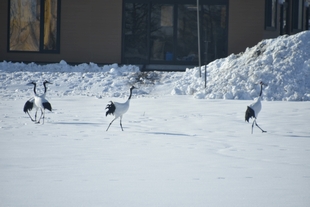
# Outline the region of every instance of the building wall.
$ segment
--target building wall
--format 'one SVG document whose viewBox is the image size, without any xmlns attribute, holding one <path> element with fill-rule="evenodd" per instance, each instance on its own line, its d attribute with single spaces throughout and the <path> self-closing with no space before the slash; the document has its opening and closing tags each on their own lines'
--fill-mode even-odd
<svg viewBox="0 0 310 207">
<path fill-rule="evenodd" d="M 2 0 L 0 3 L 0 21 L 3 29 L 0 30 L 0 61 L 4 60 L 15 61 L 57 62 L 64 60 L 68 62 L 85 62 L 108 63 L 121 63 L 121 49 L 122 7 L 122 0 L 100 0 L 102 1 L 92 0 L 88 1 L 82 0 L 61 0 L 60 45 L 60 54 L 45 54 L 18 52 L 7 52 L 8 4 L 8 0 Z"/>
<path fill-rule="evenodd" d="M 229 5 L 229 14 L 228 47 L 228 54 L 235 53 L 239 53 L 243 51 L 248 47 L 252 47 L 262 40 L 264 35 L 265 1 L 263 0 L 250 1 L 248 0 L 230 0 Z"/>
<path fill-rule="evenodd" d="M 99 63 L 121 63 L 122 37 L 122 4 L 123 0 L 91 0 L 87 1 L 83 0 L 61 0 L 60 45 L 60 54 L 47 54 L 20 52 L 7 52 L 8 30 L 8 0 L 0 0 L 0 21 L 2 29 L 0 31 L 0 61 L 7 60 L 7 61 L 42 62 L 57 62 L 64 60 L 70 63 L 92 62 Z M 244 51 L 247 47 L 251 47 L 255 45 L 264 38 L 273 38 L 279 36 L 279 23 L 276 30 L 270 31 L 265 30 L 265 0 L 229 0 L 228 35 L 228 55 L 232 53 L 238 53 Z M 280 14 L 280 9 L 278 6 L 278 21 Z"/>
</svg>

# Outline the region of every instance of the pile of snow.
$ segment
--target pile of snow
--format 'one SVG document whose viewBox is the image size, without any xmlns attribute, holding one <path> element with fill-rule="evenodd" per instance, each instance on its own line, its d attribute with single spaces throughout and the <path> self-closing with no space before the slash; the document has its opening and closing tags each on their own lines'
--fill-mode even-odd
<svg viewBox="0 0 310 207">
<path fill-rule="evenodd" d="M 128 95 L 130 85 L 135 85 L 139 88 L 134 94 L 138 96 L 186 95 L 191 95 L 200 99 L 233 99 L 246 100 L 255 98 L 259 93 L 260 87 L 256 84 L 261 81 L 268 84 L 263 93 L 263 99 L 269 100 L 310 101 L 310 31 L 306 31 L 292 36 L 284 36 L 274 39 L 265 40 L 241 54 L 233 54 L 226 58 L 216 60 L 207 65 L 207 84 L 206 89 L 204 78 L 205 74 L 203 65 L 201 78 L 199 68 L 188 69 L 184 72 L 161 72 L 155 71 L 141 72 L 137 66 L 131 65 L 121 65 L 116 64 L 100 66 L 93 63 L 71 66 L 64 61 L 54 64 L 41 65 L 33 63 L 28 64 L 22 63 L 0 62 L 0 95 L 6 99 L 13 99 L 29 97 L 33 94 L 32 87 L 25 85 L 31 81 L 35 81 L 39 84 L 38 92 L 43 91 L 41 82 L 48 80 L 55 84 L 49 86 L 48 96 L 80 95 L 101 97 L 124 97 Z"/>
<path fill-rule="evenodd" d="M 3 61 L 5 62 L 0 63 L 0 80 L 2 84 L 0 87 L 0 93 L 5 97 L 12 99 L 31 95 L 33 90 L 32 86 L 27 86 L 25 85 L 31 81 L 37 82 L 39 92 L 44 90 L 42 84 L 45 79 L 53 82 L 53 85 L 49 85 L 48 95 L 53 96 L 76 95 L 96 96 L 100 97 L 103 96 L 118 97 L 128 93 L 127 88 L 135 82 L 135 75 L 140 72 L 138 67 L 132 65 L 120 66 L 116 64 L 100 66 L 93 63 L 86 64 L 86 63 L 74 66 L 68 64 L 64 61 L 54 64 L 40 65 L 33 63 L 28 64 L 22 63 L 14 63 Z"/>
<path fill-rule="evenodd" d="M 301 101 L 310 101 L 310 31 L 305 31 L 296 35 L 288 36 L 281 36 L 275 39 L 263 40 L 255 46 L 247 49 L 244 53 L 236 55 L 233 54 L 226 58 L 216 60 L 207 65 L 207 84 L 205 89 L 204 70 L 204 65 L 202 68 L 202 77 L 200 77 L 199 68 L 187 69 L 181 78 L 175 84 L 172 94 L 187 95 L 193 94 L 196 98 L 225 99 L 238 99 L 245 100 L 255 98 L 259 93 L 260 87 L 256 84 L 262 81 L 268 84 L 264 91 L 263 96 L 266 100 L 278 100 Z"/>
</svg>

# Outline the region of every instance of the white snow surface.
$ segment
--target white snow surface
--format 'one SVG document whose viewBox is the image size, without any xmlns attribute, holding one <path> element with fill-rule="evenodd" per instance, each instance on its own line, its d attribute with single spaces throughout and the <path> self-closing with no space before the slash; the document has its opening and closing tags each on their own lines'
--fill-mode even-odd
<svg viewBox="0 0 310 207">
<path fill-rule="evenodd" d="M 214 206 L 219 207 L 235 206 L 240 207 L 289 207 L 293 206 L 306 207 L 310 206 L 310 133 L 309 120 L 310 108 L 309 104 L 310 94 L 309 78 L 310 58 L 310 32 L 303 32 L 293 36 L 285 36 L 270 40 L 264 40 L 252 48 L 247 49 L 244 53 L 217 60 L 207 65 L 207 87 L 204 89 L 204 66 L 201 79 L 198 68 L 188 69 L 184 72 L 140 72 L 138 67 L 133 65 L 120 66 L 116 64 L 100 66 L 93 63 L 72 66 L 63 61 L 59 63 L 47 65 L 0 62 L 0 206 L 28 207 L 45 206 L 110 206 L 143 207 L 147 206 L 192 207 Z M 25 85 L 31 81 L 37 81 L 39 95 L 43 92 L 42 83 L 45 79 L 54 83 L 48 86 L 47 99 L 52 104 L 53 112 L 46 111 L 45 124 L 34 124 L 22 110 L 26 101 L 33 96 L 33 87 Z M 113 117 L 105 115 L 105 106 L 111 100 L 125 103 L 131 84 L 139 88 L 134 90 L 129 110 L 123 117 L 124 132 L 120 130 L 119 119 L 113 123 L 108 132 L 106 129 Z M 263 89 L 262 109 L 256 122 L 268 133 L 263 133 L 256 127 L 251 135 L 251 123 L 244 122 L 244 115 L 246 108 L 259 93 L 259 81 L 263 81 L 269 85 Z M 35 111 L 31 111 L 32 117 Z"/>
</svg>

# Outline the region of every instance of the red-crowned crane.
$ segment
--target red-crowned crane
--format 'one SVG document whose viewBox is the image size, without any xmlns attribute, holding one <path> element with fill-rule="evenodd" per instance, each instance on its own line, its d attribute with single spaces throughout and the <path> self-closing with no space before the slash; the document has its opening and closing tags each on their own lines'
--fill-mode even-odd
<svg viewBox="0 0 310 207">
<path fill-rule="evenodd" d="M 253 117 L 254 119 L 252 125 L 252 129 L 251 133 L 253 134 L 253 130 L 254 124 L 255 122 L 255 124 L 263 133 L 268 131 L 263 130 L 261 127 L 260 128 L 256 121 L 258 115 L 261 110 L 262 107 L 261 102 L 261 97 L 262 93 L 263 85 L 267 85 L 262 82 L 258 83 L 262 86 L 261 87 L 260 93 L 256 100 L 249 106 L 247 106 L 247 109 L 245 113 L 245 121 L 249 122 L 249 119 Z"/>
<path fill-rule="evenodd" d="M 46 84 L 51 84 L 51 83 L 45 80 L 43 83 L 44 87 L 44 95 L 43 93 L 40 97 L 36 92 L 36 83 L 32 81 L 26 85 L 34 85 L 34 97 L 30 99 L 25 103 L 23 111 L 28 114 L 31 120 L 36 123 L 40 123 L 41 117 L 44 125 L 45 111 L 45 109 L 48 109 L 50 111 L 52 111 L 52 109 L 51 105 L 45 98 L 47 90 Z M 36 109 L 35 118 L 34 120 L 29 113 L 34 107 Z M 39 108 L 41 111 L 41 115 L 38 121 L 36 121 L 37 119 L 37 112 Z"/>
<path fill-rule="evenodd" d="M 123 131 L 124 131 L 122 125 L 122 118 L 124 114 L 128 111 L 131 98 L 132 94 L 132 90 L 136 88 L 133 86 L 131 86 L 130 89 L 130 94 L 127 101 L 123 103 L 114 102 L 110 101 L 107 105 L 105 109 L 106 109 L 106 116 L 110 114 L 113 115 L 114 115 L 115 118 L 111 121 L 107 129 L 105 130 L 107 131 L 115 119 L 120 118 L 120 126 L 122 130 Z"/>
</svg>

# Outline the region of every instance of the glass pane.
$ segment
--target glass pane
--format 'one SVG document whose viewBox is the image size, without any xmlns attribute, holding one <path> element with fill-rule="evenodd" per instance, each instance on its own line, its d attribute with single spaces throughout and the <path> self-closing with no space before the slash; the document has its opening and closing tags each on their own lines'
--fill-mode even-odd
<svg viewBox="0 0 310 207">
<path fill-rule="evenodd" d="M 198 61 L 198 48 L 197 15 L 197 6 L 195 5 L 180 5 L 178 6 L 177 39 L 177 48 L 176 53 L 178 62 L 179 61 Z"/>
<path fill-rule="evenodd" d="M 227 21 L 226 23 L 227 10 L 226 5 L 204 5 L 203 8 L 202 26 L 201 30 L 202 34 L 202 39 L 201 41 L 205 44 L 201 47 L 205 54 L 201 58 L 207 63 L 216 59 L 221 58 L 226 56 L 227 50 Z"/>
<path fill-rule="evenodd" d="M 272 27 L 276 27 L 276 14 L 277 4 L 276 0 L 272 0 L 271 16 L 270 25 Z"/>
<path fill-rule="evenodd" d="M 307 29 L 310 30 L 310 7 L 308 7 L 307 10 L 307 17 L 306 21 L 307 25 Z"/>
<path fill-rule="evenodd" d="M 283 9 L 282 7 L 283 11 L 282 17 L 283 21 L 282 24 L 283 34 L 286 34 L 287 32 L 287 24 L 286 26 L 287 19 L 286 21 L 287 13 L 287 4 L 283 4 Z"/>
<path fill-rule="evenodd" d="M 151 38 L 150 36 L 151 42 L 151 60 L 169 61 L 173 61 L 173 5 L 159 4 L 154 4 L 151 8 Z"/>
<path fill-rule="evenodd" d="M 148 55 L 147 44 L 147 4 L 135 3 L 126 3 L 125 6 L 124 38 L 124 56 L 125 62 L 136 63 L 146 63 Z"/>
<path fill-rule="evenodd" d="M 39 51 L 40 24 L 40 0 L 10 0 L 10 51 Z"/>
<path fill-rule="evenodd" d="M 299 0 L 298 9 L 298 29 L 302 30 L 303 15 L 303 1 L 301 0 Z"/>
<path fill-rule="evenodd" d="M 57 17 L 57 0 L 45 0 L 44 5 L 45 9 L 44 14 L 44 50 L 57 50 Z"/>
</svg>

